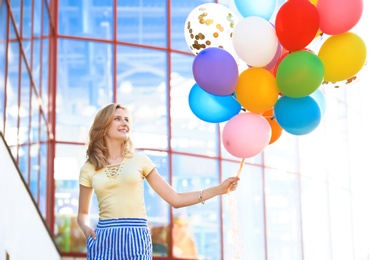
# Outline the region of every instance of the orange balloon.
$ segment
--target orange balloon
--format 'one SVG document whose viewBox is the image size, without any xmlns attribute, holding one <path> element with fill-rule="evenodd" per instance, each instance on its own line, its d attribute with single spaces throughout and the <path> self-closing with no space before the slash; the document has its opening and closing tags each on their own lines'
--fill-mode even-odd
<svg viewBox="0 0 390 260">
<path fill-rule="evenodd" d="M 274 106 L 278 98 L 279 92 L 274 75 L 270 72 L 264 68 L 255 67 L 251 67 L 243 71 L 239 76 L 235 91 L 237 99 L 242 106 L 247 110 L 254 113 L 262 113 L 268 110 Z"/>
<path fill-rule="evenodd" d="M 263 117 L 267 120 L 271 127 L 271 138 L 269 142 L 269 144 L 271 144 L 278 140 L 282 134 L 283 130 L 283 129 L 278 123 L 273 113 L 273 108 L 263 113 Z"/>
</svg>

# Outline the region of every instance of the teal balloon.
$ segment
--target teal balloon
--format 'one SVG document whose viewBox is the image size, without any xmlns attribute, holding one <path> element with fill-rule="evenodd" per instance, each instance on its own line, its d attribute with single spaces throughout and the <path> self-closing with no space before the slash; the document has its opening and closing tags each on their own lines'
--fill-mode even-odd
<svg viewBox="0 0 390 260">
<path fill-rule="evenodd" d="M 325 70 L 324 71 L 324 66 L 320 58 L 315 54 L 309 51 L 303 50 L 289 53 L 280 63 L 276 75 L 277 85 L 281 93 L 285 96 L 297 98 L 307 96 L 316 91 L 323 82 Z"/>
<path fill-rule="evenodd" d="M 275 0 L 234 0 L 235 5 L 240 14 L 244 17 L 255 16 L 257 16 L 269 21 L 273 14 L 277 6 L 277 1 Z"/>
<path fill-rule="evenodd" d="M 316 129 L 320 123 L 321 119 L 321 112 L 320 108 L 318 104 L 312 97 L 308 96 L 300 98 L 294 98 L 283 96 L 275 103 L 274 108 L 274 115 L 279 125 L 287 132 L 294 135 L 304 135 L 309 133 Z"/>
<path fill-rule="evenodd" d="M 198 84 L 194 84 L 190 91 L 189 96 L 189 105 L 192 112 L 200 119 L 206 122 L 213 123 L 218 123 L 227 121 L 240 112 L 241 106 L 239 102 L 235 99 L 233 95 L 221 96 L 217 96 L 209 93 L 202 89 Z"/>
</svg>

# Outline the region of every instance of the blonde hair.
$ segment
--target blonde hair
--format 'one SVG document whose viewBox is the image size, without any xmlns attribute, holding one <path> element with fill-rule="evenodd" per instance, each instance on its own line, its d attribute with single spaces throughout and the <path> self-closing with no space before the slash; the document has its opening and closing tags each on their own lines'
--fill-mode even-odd
<svg viewBox="0 0 390 260">
<path fill-rule="evenodd" d="M 95 167 L 95 171 L 101 169 L 107 166 L 108 162 L 107 160 L 108 152 L 108 148 L 104 138 L 108 127 L 113 120 L 116 109 L 122 109 L 129 115 L 128 109 L 121 105 L 117 103 L 113 103 L 104 107 L 97 113 L 95 117 L 92 125 L 89 131 L 89 137 L 87 151 L 86 150 L 87 160 Z M 129 136 L 122 144 L 122 150 L 123 156 L 131 156 L 134 150 L 133 144 Z"/>
</svg>

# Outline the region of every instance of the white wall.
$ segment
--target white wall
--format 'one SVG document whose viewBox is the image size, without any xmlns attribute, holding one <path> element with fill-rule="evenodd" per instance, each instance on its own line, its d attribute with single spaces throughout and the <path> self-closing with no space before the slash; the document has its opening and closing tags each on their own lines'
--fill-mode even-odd
<svg viewBox="0 0 390 260">
<path fill-rule="evenodd" d="M 1 135 L 0 136 L 0 260 L 5 260 L 7 252 L 11 260 L 52 260 L 61 259 L 60 255 L 38 212 L 18 172 Z"/>
</svg>

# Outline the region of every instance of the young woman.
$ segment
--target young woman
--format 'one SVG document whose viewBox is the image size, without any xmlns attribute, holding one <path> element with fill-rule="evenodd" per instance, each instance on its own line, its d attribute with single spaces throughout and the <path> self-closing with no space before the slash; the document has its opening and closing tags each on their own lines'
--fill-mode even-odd
<svg viewBox="0 0 390 260">
<path fill-rule="evenodd" d="M 158 195 L 174 208 L 184 207 L 204 202 L 208 199 L 227 193 L 236 189 L 238 185 L 239 177 L 229 177 L 218 185 L 199 191 L 178 193 L 160 175 L 151 159 L 141 152 L 135 151 L 130 138 L 130 116 L 128 110 L 119 104 L 109 104 L 101 109 L 96 115 L 89 133 L 89 141 L 87 151 L 87 160 L 81 168 L 80 173 L 80 183 L 79 206 L 77 221 L 80 228 L 87 239 L 87 259 L 136 259 L 152 259 L 152 242 L 147 223 L 144 196 L 144 183 L 145 179 Z M 90 224 L 89 212 L 93 193 L 95 191 L 99 206 L 99 220 L 95 230 Z"/>
</svg>

